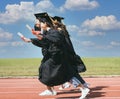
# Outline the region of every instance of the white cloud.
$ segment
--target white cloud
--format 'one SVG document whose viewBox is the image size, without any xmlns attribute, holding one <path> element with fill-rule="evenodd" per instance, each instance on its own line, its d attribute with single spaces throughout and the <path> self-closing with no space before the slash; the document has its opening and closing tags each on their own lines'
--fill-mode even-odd
<svg viewBox="0 0 120 99">
<path fill-rule="evenodd" d="M 94 30 L 90 30 L 86 28 L 87 29 L 83 28 L 85 29 L 80 29 L 78 32 L 79 35 L 88 36 L 96 36 L 98 35 L 101 36 L 106 34 L 103 32 L 98 31 Z"/>
<path fill-rule="evenodd" d="M 106 30 L 119 29 L 120 29 L 120 21 L 118 21 L 114 15 L 110 15 L 108 16 L 97 16 L 93 19 L 89 20 L 91 19 L 87 19 L 84 23 L 83 21 L 82 27 L 90 29 L 95 29 Z"/>
<path fill-rule="evenodd" d="M 120 42 L 116 41 L 111 41 L 111 42 L 105 45 L 104 44 L 102 45 L 94 44 L 94 48 L 97 49 L 101 49 L 99 50 L 103 49 L 102 50 L 115 49 L 116 47 L 120 47 Z"/>
<path fill-rule="evenodd" d="M 11 47 L 21 46 L 25 45 L 25 43 L 21 41 L 11 41 L 13 42 L 3 41 L 5 42 L 0 42 L 0 47 L 4 47 L 13 46 Z"/>
<path fill-rule="evenodd" d="M 99 6 L 98 2 L 97 2 L 93 0 L 94 1 L 84 0 L 66 0 L 65 4 L 62 6 L 60 8 L 61 11 L 64 11 L 65 9 L 70 10 L 83 10 L 88 9 L 86 10 L 90 9 L 93 9 Z"/>
<path fill-rule="evenodd" d="M 77 31 L 78 32 L 79 31 L 79 27 L 75 25 L 68 25 L 67 28 L 70 32 L 76 32 Z"/>
<path fill-rule="evenodd" d="M 6 11 L 4 13 L 0 13 L 0 23 L 3 24 L 8 24 L 13 23 L 20 20 L 34 20 L 34 13 L 38 13 L 39 11 L 39 13 L 44 11 L 53 13 L 53 11 L 55 12 L 59 11 L 58 9 L 54 7 L 54 6 L 50 0 L 40 0 L 40 2 L 38 2 L 35 6 L 34 2 L 25 2 L 21 1 L 20 4 L 10 4 L 6 5 L 6 9 L 5 7 Z"/>
<path fill-rule="evenodd" d="M 31 20 L 30 19 L 32 18 L 34 10 L 34 7 L 33 2 L 20 2 L 20 4 L 9 4 L 6 6 L 6 10 L 5 13 L 0 13 L 0 23 L 5 24 L 13 23 L 21 19 Z"/>
<path fill-rule="evenodd" d="M 11 42 L 11 46 L 23 46 L 25 43 L 21 41 L 13 41 L 15 42 Z"/>
<path fill-rule="evenodd" d="M 85 40 L 87 41 L 82 41 L 78 38 L 79 39 L 71 37 L 72 43 L 73 41 L 74 46 L 77 46 L 79 48 L 78 46 L 82 47 L 81 46 L 85 49 L 87 48 L 91 49 L 104 50 L 111 50 L 109 49 L 113 50 L 111 49 L 116 49 L 116 46 L 118 48 L 119 47 L 120 49 L 120 41 L 111 41 L 107 43 L 109 44 L 98 44 L 95 42 L 88 40 L 89 41 Z"/>
<path fill-rule="evenodd" d="M 110 44 L 112 46 L 120 46 L 120 42 L 115 41 L 111 41 Z"/>
<path fill-rule="evenodd" d="M 9 42 L 0 42 L 0 47 L 4 47 L 9 45 Z"/>
<path fill-rule="evenodd" d="M 90 47 L 95 46 L 94 42 L 90 41 L 82 41 L 81 44 L 86 47 Z"/>
<path fill-rule="evenodd" d="M 67 28 L 69 32 L 73 32 L 77 33 L 81 36 L 95 36 L 99 35 L 100 36 L 105 35 L 105 32 L 102 32 L 94 30 L 90 30 L 87 28 L 82 28 L 75 25 L 68 25 Z"/>
<path fill-rule="evenodd" d="M 8 40 L 12 39 L 13 35 L 14 34 L 4 31 L 1 27 L 0 29 L 0 40 Z"/>
<path fill-rule="evenodd" d="M 97 16 L 94 18 L 90 20 L 88 19 L 85 21 L 84 21 L 80 27 L 75 25 L 69 25 L 67 26 L 68 30 L 68 31 L 77 33 L 82 36 L 102 36 L 106 34 L 107 33 L 109 32 L 107 31 L 113 30 L 117 30 L 119 29 L 120 31 L 120 21 L 118 21 L 114 15 L 110 15 L 108 16 Z"/>
<path fill-rule="evenodd" d="M 96 49 L 103 50 L 113 49 L 117 47 L 120 47 L 120 42 L 112 41 L 110 43 L 106 44 L 102 44 L 102 45 L 94 43 L 96 42 L 88 41 L 81 41 L 79 44 L 83 45 L 84 47 Z"/>
<path fill-rule="evenodd" d="M 52 11 L 56 10 L 56 9 L 50 0 L 41 0 L 41 1 L 37 3 L 35 7 L 36 11 L 37 12 L 48 11 Z"/>
<path fill-rule="evenodd" d="M 29 2 L 21 1 L 20 4 L 10 4 L 6 5 L 5 11 L 6 9 L 6 11 L 2 13 L 0 13 L 0 23 L 3 24 L 8 24 L 13 23 L 20 20 L 32 20 L 34 19 L 34 15 L 32 14 L 45 11 L 48 12 L 52 13 L 55 12 L 55 13 L 62 12 L 64 10 L 65 12 L 65 9 L 70 10 L 75 10 L 88 9 L 92 9 L 97 7 L 98 5 L 99 4 L 95 1 L 81 0 L 75 0 L 77 1 L 71 0 L 66 0 L 65 4 L 63 6 L 59 7 L 58 8 L 54 6 L 54 4 L 50 1 L 52 0 L 40 0 L 35 6 L 34 2 Z"/>
<path fill-rule="evenodd" d="M 20 41 L 12 41 L 13 39 L 13 34 L 6 31 L 1 28 L 0 29 L 0 47 L 4 47 L 11 46 L 15 47 L 16 46 L 23 46 L 24 44 L 24 42 Z"/>
</svg>

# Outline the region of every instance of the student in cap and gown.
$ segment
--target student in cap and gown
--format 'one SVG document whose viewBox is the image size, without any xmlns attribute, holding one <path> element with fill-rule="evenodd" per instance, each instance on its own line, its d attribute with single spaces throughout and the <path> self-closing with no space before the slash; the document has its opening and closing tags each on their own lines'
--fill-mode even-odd
<svg viewBox="0 0 120 99">
<path fill-rule="evenodd" d="M 57 29 L 61 31 L 60 32 L 64 34 L 65 36 L 66 43 L 66 47 L 71 56 L 72 60 L 71 58 L 73 64 L 76 66 L 77 66 L 78 69 L 77 69 L 79 73 L 84 72 L 86 71 L 86 67 L 84 63 L 80 57 L 80 56 L 76 54 L 72 43 L 70 39 L 70 36 L 67 30 L 66 29 L 65 25 L 62 23 L 62 20 L 65 18 L 57 16 L 51 18 L 54 20 L 54 24 Z"/>
<path fill-rule="evenodd" d="M 31 38 L 30 40 L 33 44 L 38 46 L 42 48 L 42 52 L 44 57 L 43 57 L 39 70 L 39 80 L 44 84 L 49 87 L 56 86 L 65 83 L 65 82 L 70 80 L 73 76 L 75 72 L 75 71 L 71 70 L 73 69 L 68 67 L 70 66 L 69 62 L 66 59 L 67 51 L 63 49 L 64 41 L 64 36 L 59 33 L 59 31 L 52 29 L 53 27 L 53 25 L 50 18 L 46 13 L 43 18 L 43 14 L 39 13 L 41 14 L 37 14 L 36 13 L 37 19 L 41 20 L 40 21 L 40 24 L 42 24 L 41 28 L 45 31 L 43 34 L 39 34 L 38 39 L 39 37 L 39 41 Z M 38 15 L 40 16 L 38 17 L 37 15 Z"/>
<path fill-rule="evenodd" d="M 87 90 L 89 91 L 88 86 L 88 85 L 79 74 L 79 73 L 84 72 L 86 71 L 86 67 L 79 55 L 76 54 L 71 41 L 70 38 L 68 31 L 67 31 L 65 26 L 62 22 L 62 21 L 64 18 L 63 17 L 55 16 L 56 17 L 52 17 L 54 21 L 54 24 L 56 28 L 57 29 L 61 32 L 60 33 L 64 34 L 66 43 L 64 44 L 66 49 L 67 49 L 68 53 L 70 53 L 66 56 L 68 56 L 68 60 L 70 61 L 71 66 L 75 67 L 74 68 L 75 71 L 76 69 L 76 76 L 75 74 L 73 78 L 71 78 L 70 82 L 72 83 L 74 87 L 77 87 L 82 84 L 86 89 Z M 59 88 L 62 89 L 65 87 L 69 87 L 68 83 L 66 83 L 62 85 L 63 86 Z M 84 91 L 82 90 L 80 90 L 83 91 L 84 93 L 85 89 Z M 86 93 L 85 93 L 86 95 L 88 94 Z M 76 82 L 78 83 L 75 83 Z M 84 96 L 85 98 L 85 95 Z"/>
<path fill-rule="evenodd" d="M 62 69 L 63 69 L 67 72 L 62 73 L 64 74 L 60 76 L 63 77 L 65 76 L 66 77 L 69 75 L 73 75 L 68 77 L 72 77 L 68 79 L 70 79 L 76 87 L 78 86 L 81 85 L 83 89 L 81 89 L 82 93 L 83 93 L 81 97 L 85 97 L 89 91 L 88 87 L 87 89 L 85 85 L 86 84 L 84 80 L 83 81 L 82 77 L 77 73 L 80 72 L 77 66 L 77 65 L 81 65 L 81 62 L 83 66 L 80 66 L 85 68 L 81 69 L 83 68 L 80 68 L 81 72 L 84 72 L 86 69 L 85 65 L 83 63 L 81 59 L 80 61 L 80 57 L 76 55 L 71 42 L 69 36 L 67 35 L 69 37 L 66 37 L 66 35 L 64 35 L 59 31 L 58 35 L 62 34 L 61 35 L 61 37 L 64 37 L 59 39 L 61 40 L 57 41 L 59 42 L 57 43 L 64 42 L 59 46 L 63 48 L 60 50 L 62 50 L 64 54 L 62 54 L 64 58 L 63 63 L 66 63 L 62 65 L 65 67 L 63 68 L 61 64 Z M 44 18 L 43 17 L 43 21 L 42 18 L 40 21 L 46 22 Z M 55 35 L 53 34 L 52 32 L 52 36 L 54 35 L 54 38 L 56 34 L 58 31 L 53 30 L 56 32 Z M 67 32 L 67 31 L 66 29 L 61 29 L 66 31 L 63 32 Z M 79 85 L 76 86 L 76 82 L 78 82 L 77 84 Z M 75 84 L 74 84 L 74 80 L 76 80 Z M 48 17 L 47 17 L 47 18 L 51 19 Z M 54 61 L 58 62 L 55 60 L 54 60 Z M 59 80 L 59 78 L 56 79 Z M 56 57 L 57 58 L 59 55 Z M 57 35 L 56 37 L 58 37 Z M 62 63 L 61 61 L 60 63 Z M 52 25 L 53 27 L 53 24 Z M 77 80 L 76 79 L 77 77 Z M 78 81 L 79 80 L 79 82 Z"/>
<path fill-rule="evenodd" d="M 51 87 L 54 86 L 62 84 L 67 81 L 69 81 L 73 76 L 74 78 L 75 73 L 77 73 L 73 69 L 69 61 L 68 59 L 67 61 L 68 55 L 67 51 L 64 47 L 66 46 L 63 46 L 65 42 L 65 40 L 64 36 L 59 33 L 59 32 L 55 30 L 50 28 L 51 27 L 53 27 L 52 23 L 48 15 L 44 16 L 46 17 L 41 18 L 41 14 L 40 17 L 38 19 L 42 22 L 44 30 L 47 31 L 44 33 L 39 35 L 38 37 L 40 41 L 37 40 L 37 43 L 35 39 L 26 40 L 27 42 L 31 42 L 36 45 L 40 47 L 42 47 L 43 59 L 41 63 L 41 65 L 39 69 L 39 80 L 46 85 Z M 43 92 L 53 96 L 55 94 L 48 93 L 48 91 L 47 89 L 47 91 Z M 49 90 L 50 91 L 52 91 L 52 93 L 54 93 L 54 91 L 53 90 Z M 45 26 L 47 27 L 44 27 Z"/>
</svg>

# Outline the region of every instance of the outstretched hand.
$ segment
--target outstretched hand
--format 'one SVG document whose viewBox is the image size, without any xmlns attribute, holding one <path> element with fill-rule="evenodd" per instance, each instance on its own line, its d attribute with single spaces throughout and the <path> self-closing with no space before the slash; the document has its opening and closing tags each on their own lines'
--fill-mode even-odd
<svg viewBox="0 0 120 99">
<path fill-rule="evenodd" d="M 41 35 L 36 35 L 36 37 L 40 40 L 44 39 L 43 38 L 43 36 Z"/>
<path fill-rule="evenodd" d="M 42 40 L 43 36 L 41 34 L 40 36 L 41 32 L 39 31 L 35 31 L 33 28 L 32 30 L 32 34 L 36 36 L 39 40 Z"/>
<path fill-rule="evenodd" d="M 32 33 L 33 35 L 37 35 L 41 34 L 40 31 L 36 31 L 33 29 L 32 28 Z"/>
<path fill-rule="evenodd" d="M 31 42 L 31 40 L 30 39 L 23 36 L 23 37 L 20 38 L 25 42 Z"/>
</svg>

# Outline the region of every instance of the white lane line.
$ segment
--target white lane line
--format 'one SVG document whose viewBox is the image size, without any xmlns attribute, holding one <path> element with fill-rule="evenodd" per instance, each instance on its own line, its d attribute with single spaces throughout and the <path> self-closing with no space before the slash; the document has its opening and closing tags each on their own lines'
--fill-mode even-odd
<svg viewBox="0 0 120 99">
<path fill-rule="evenodd" d="M 101 97 L 91 98 L 87 97 L 86 99 L 120 99 L 120 97 Z"/>
<path fill-rule="evenodd" d="M 40 87 L 0 87 L 0 89 L 4 89 L 2 88 L 7 89 L 15 89 L 16 88 L 23 89 L 27 88 L 28 89 L 38 89 Z"/>
<path fill-rule="evenodd" d="M 109 90 L 90 90 L 93 92 L 114 92 L 118 91 L 119 93 L 120 90 L 111 90 L 107 89 Z"/>
<path fill-rule="evenodd" d="M 16 90 L 18 91 L 14 91 L 10 92 L 11 91 L 7 91 L 3 92 L 5 91 L 0 91 L 0 94 L 13 93 L 35 93 L 39 91 L 40 90 L 37 91 L 36 89 L 35 91 L 31 90 L 31 91 L 24 90 L 20 91 L 22 90 Z M 107 90 L 108 91 L 104 90 L 104 91 L 103 90 L 101 91 L 95 90 L 97 91 L 90 91 L 92 92 L 105 92 L 116 92 L 120 92 L 120 90 Z"/>
<path fill-rule="evenodd" d="M 19 92 L 21 91 L 17 92 L 16 91 L 14 92 L 0 92 L 0 94 L 27 94 L 32 93 L 35 94 L 40 92 L 37 91 L 27 91 L 25 92 L 23 91 Z"/>
</svg>

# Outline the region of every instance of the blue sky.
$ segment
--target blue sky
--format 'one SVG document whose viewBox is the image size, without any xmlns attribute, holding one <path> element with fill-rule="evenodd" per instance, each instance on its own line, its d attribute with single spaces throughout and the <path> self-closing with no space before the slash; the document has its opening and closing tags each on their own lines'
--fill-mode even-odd
<svg viewBox="0 0 120 99">
<path fill-rule="evenodd" d="M 61 16 L 65 18 L 63 22 L 66 25 L 71 37 L 76 53 L 80 55 L 82 57 L 120 57 L 120 11 L 119 13 L 120 9 L 119 3 L 120 5 L 120 0 L 2 0 L 0 4 L 0 58 L 37 58 L 42 57 L 41 50 L 41 49 L 35 46 L 30 43 L 26 43 L 24 42 L 18 37 L 17 32 L 19 32 L 23 33 L 25 37 L 31 38 L 35 38 L 25 26 L 27 24 L 28 24 L 32 27 L 34 26 L 35 16 L 34 18 L 34 13 L 44 12 L 48 12 L 49 15 L 54 16 Z"/>
</svg>

